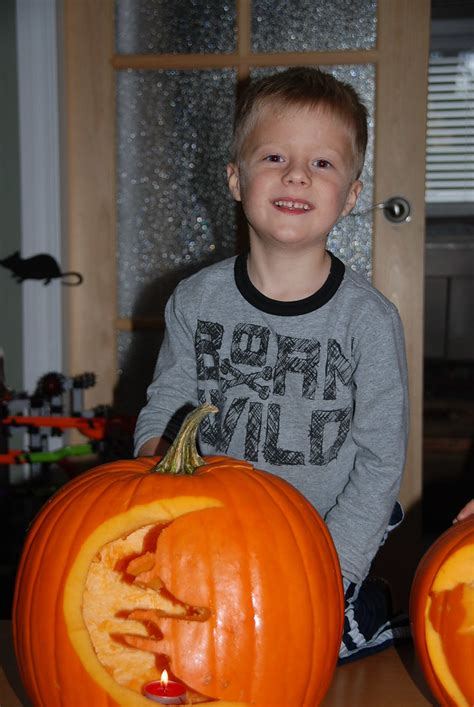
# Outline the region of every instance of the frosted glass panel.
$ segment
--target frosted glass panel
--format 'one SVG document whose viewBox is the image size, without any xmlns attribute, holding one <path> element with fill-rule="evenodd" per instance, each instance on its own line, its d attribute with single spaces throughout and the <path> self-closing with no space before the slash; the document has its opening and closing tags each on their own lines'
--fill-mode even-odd
<svg viewBox="0 0 474 707">
<path fill-rule="evenodd" d="M 376 41 L 376 20 L 377 0 L 297 0 L 252 0 L 252 51 L 259 52 L 312 51 L 354 49 L 365 49 L 374 48 Z"/>
<path fill-rule="evenodd" d="M 175 283 L 184 276 L 211 262 L 225 258 L 235 252 L 235 207 L 227 189 L 225 167 L 228 160 L 234 110 L 236 77 L 233 70 L 204 71 L 128 71 L 117 74 L 118 186 L 118 311 L 120 317 L 141 316 L 159 317 L 163 312 L 164 305 Z"/>
<path fill-rule="evenodd" d="M 236 44 L 236 17 L 235 0 L 166 0 L 116 0 L 116 53 L 132 54 L 161 53 L 228 53 L 234 51 Z"/>
<path fill-rule="evenodd" d="M 372 249 L 373 194 L 374 190 L 374 114 L 375 92 L 375 66 L 370 64 L 342 65 L 321 67 L 321 69 L 333 75 L 338 79 L 352 85 L 356 90 L 368 110 L 369 115 L 368 130 L 368 143 L 364 167 L 361 177 L 364 187 L 353 213 L 341 220 L 333 229 L 328 240 L 328 248 L 350 267 L 370 279 L 372 263 L 371 253 Z M 273 68 L 257 69 L 252 70 L 251 74 L 252 78 L 274 73 L 276 70 L 283 71 L 285 67 L 277 69 Z"/>
</svg>

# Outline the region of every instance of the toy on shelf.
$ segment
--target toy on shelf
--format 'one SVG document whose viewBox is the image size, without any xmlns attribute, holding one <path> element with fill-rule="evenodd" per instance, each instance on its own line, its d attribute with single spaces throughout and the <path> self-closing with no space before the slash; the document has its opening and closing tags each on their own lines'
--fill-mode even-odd
<svg viewBox="0 0 474 707">
<path fill-rule="evenodd" d="M 103 461 L 131 456 L 131 441 L 136 418 L 114 415 L 110 406 L 101 406 L 86 411 L 84 404 L 84 391 L 96 384 L 95 374 L 89 372 L 70 377 L 51 371 L 39 379 L 34 392 L 30 395 L 23 391 L 18 393 L 13 391 L 5 384 L 4 375 L 0 376 L 0 465 L 29 464 L 34 475 L 46 464 L 66 464 L 71 457 L 94 455 Z M 21 449 L 10 449 L 9 442 L 13 430 L 23 431 L 26 442 Z M 76 430 L 88 440 L 78 444 L 64 444 L 64 435 L 69 430 Z"/>
</svg>

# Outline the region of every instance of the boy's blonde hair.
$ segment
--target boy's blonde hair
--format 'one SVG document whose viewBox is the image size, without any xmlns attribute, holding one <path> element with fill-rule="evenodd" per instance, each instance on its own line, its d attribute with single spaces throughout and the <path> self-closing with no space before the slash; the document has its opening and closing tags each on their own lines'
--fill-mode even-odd
<svg viewBox="0 0 474 707">
<path fill-rule="evenodd" d="M 333 113 L 346 124 L 353 134 L 355 166 L 359 177 L 363 166 L 367 142 L 367 110 L 352 86 L 315 67 L 294 67 L 250 82 L 238 100 L 234 128 L 234 136 L 232 150 L 232 161 L 236 164 L 240 163 L 244 144 L 247 137 L 256 124 L 261 110 L 268 105 L 274 106 L 276 111 L 290 107 L 313 108 L 319 107 Z"/>
</svg>

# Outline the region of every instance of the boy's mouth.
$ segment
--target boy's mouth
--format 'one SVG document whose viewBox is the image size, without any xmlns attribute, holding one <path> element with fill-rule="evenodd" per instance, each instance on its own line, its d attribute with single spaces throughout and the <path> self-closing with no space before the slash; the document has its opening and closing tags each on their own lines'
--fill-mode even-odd
<svg viewBox="0 0 474 707">
<path fill-rule="evenodd" d="M 299 200 L 289 199 L 277 199 L 272 202 L 278 208 L 286 211 L 297 212 L 306 212 L 312 210 L 314 207 L 308 202 Z"/>
</svg>

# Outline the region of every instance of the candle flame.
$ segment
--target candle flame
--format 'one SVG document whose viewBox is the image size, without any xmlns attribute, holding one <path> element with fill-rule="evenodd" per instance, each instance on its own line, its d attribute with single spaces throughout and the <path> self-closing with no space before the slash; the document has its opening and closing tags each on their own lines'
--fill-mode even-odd
<svg viewBox="0 0 474 707">
<path fill-rule="evenodd" d="M 160 679 L 160 684 L 161 682 L 162 687 L 166 688 L 168 684 L 168 673 L 166 669 L 162 671 Z"/>
</svg>

